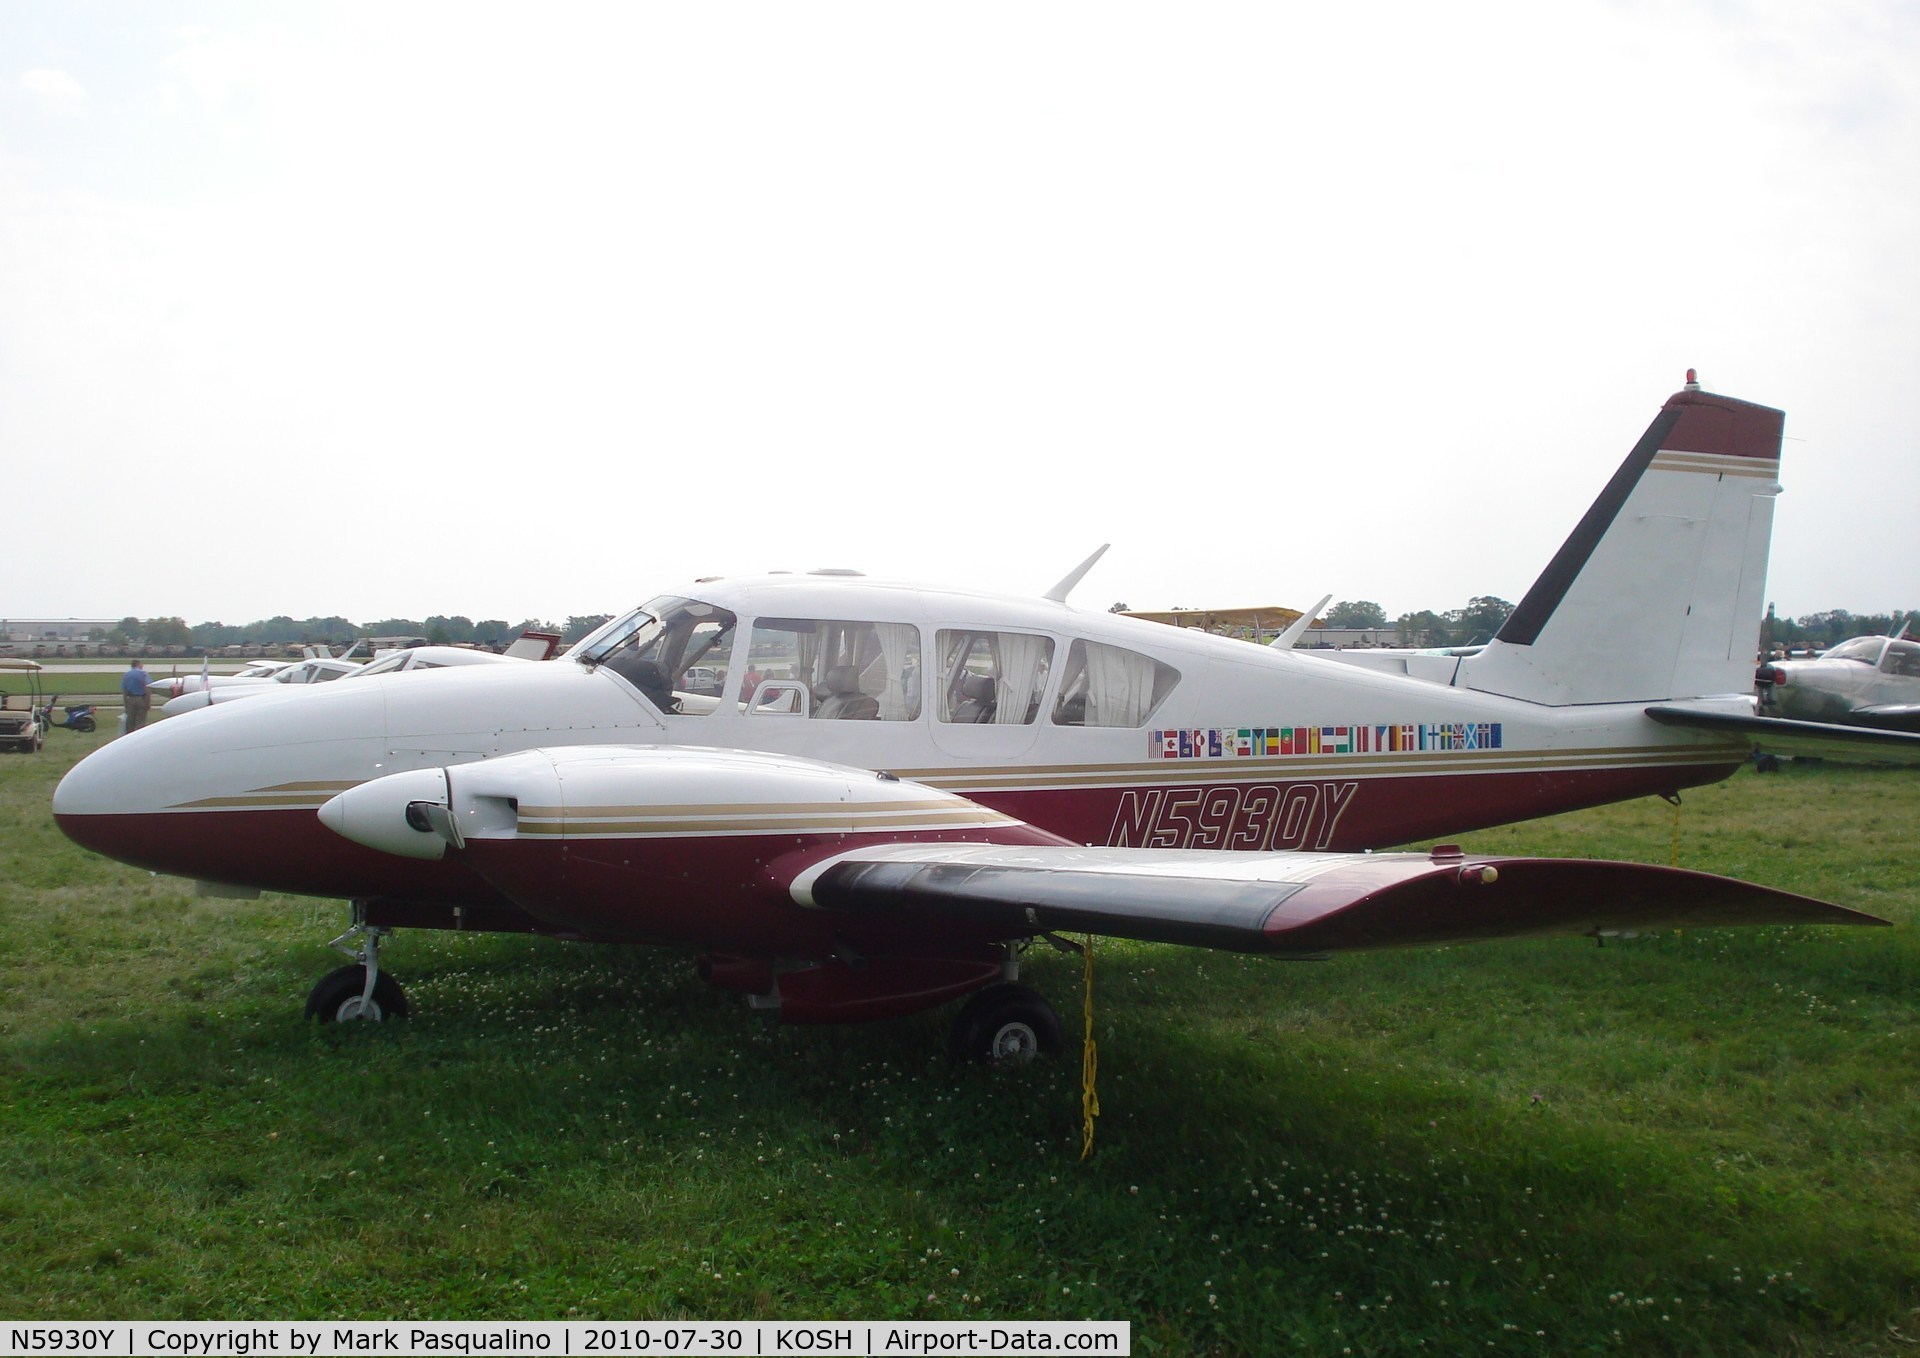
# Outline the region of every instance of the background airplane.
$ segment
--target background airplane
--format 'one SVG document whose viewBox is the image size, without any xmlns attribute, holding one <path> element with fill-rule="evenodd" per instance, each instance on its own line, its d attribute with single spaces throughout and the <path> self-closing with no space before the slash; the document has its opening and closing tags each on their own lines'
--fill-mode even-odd
<svg viewBox="0 0 1920 1358">
<path fill-rule="evenodd" d="M 210 687 L 241 687 L 264 681 L 300 662 L 281 659 L 257 659 L 249 662 L 230 674 L 210 674 L 196 670 L 190 673 L 151 677 L 149 683 L 149 696 L 155 703 L 162 704 L 184 694 L 204 691 Z"/>
<path fill-rule="evenodd" d="M 708 980 L 789 1023 L 887 1018 L 969 995 L 955 1025 L 955 1046 L 977 1054 L 1020 1055 L 1057 1041 L 1058 1023 L 1042 996 L 1016 983 L 1021 949 L 1068 929 L 1301 958 L 1346 949 L 1562 932 L 1593 936 L 1662 924 L 1879 921 L 1762 887 L 1648 866 L 1355 852 L 1649 793 L 1666 794 L 1728 776 L 1750 753 L 1745 737 L 1679 727 L 1655 714 L 1752 716 L 1751 683 L 1782 427 L 1780 411 L 1699 391 L 1693 384 L 1668 401 L 1496 638 L 1436 683 L 1066 605 L 1088 562 L 1036 601 L 866 580 L 841 573 L 704 581 L 656 598 L 583 640 L 556 664 L 490 666 L 329 685 L 294 702 L 233 703 L 111 743 L 74 767 L 54 795 L 57 821 L 78 842 L 125 861 L 245 893 L 265 889 L 349 898 L 355 927 L 336 941 L 353 961 L 316 985 L 307 1012 L 321 1020 L 403 1013 L 406 1000 L 379 960 L 387 931 L 407 927 L 520 931 L 687 948 Z M 697 671 L 712 674 L 718 693 L 692 691 Z"/>
<path fill-rule="evenodd" d="M 1808 721 L 1850 724 L 1897 731 L 1920 732 L 1920 643 L 1906 638 L 1904 631 L 1900 637 L 1869 636 L 1850 639 L 1812 659 L 1768 661 L 1756 671 L 1756 689 L 1761 714 Z"/>
<path fill-rule="evenodd" d="M 461 666 L 523 663 L 519 657 L 453 646 L 424 646 L 390 652 L 370 662 L 360 662 L 315 658 L 286 667 L 263 682 L 219 687 L 210 691 L 187 692 L 164 703 L 163 714 L 171 716 L 248 697 L 264 696 L 284 692 L 305 692 L 322 683 Z"/>
<path fill-rule="evenodd" d="M 208 675 L 195 687 L 165 701 L 160 709 L 163 715 L 172 716 L 222 702 L 324 684 L 358 673 L 367 662 L 326 657 L 311 657 L 288 664 L 265 677 L 231 678 L 223 684 L 220 676 Z"/>
</svg>

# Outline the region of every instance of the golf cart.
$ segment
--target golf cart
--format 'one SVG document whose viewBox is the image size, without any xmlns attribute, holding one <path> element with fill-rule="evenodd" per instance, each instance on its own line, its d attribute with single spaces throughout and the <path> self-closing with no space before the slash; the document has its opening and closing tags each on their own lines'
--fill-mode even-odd
<svg viewBox="0 0 1920 1358">
<path fill-rule="evenodd" d="M 44 704 L 40 681 L 41 665 L 29 660 L 0 657 L 0 678 L 24 674 L 27 682 L 26 703 L 24 708 L 12 707 L 13 693 L 6 694 L 4 704 L 0 706 L 0 747 L 23 753 L 37 752 L 42 746 L 45 729 L 43 722 Z"/>
</svg>

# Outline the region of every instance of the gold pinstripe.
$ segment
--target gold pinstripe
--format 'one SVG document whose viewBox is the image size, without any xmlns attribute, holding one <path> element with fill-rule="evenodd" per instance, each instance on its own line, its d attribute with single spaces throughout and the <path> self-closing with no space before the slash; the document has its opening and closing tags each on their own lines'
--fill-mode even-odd
<svg viewBox="0 0 1920 1358">
<path fill-rule="evenodd" d="M 1014 766 L 956 771 L 949 769 L 893 770 L 902 778 L 952 790 L 1084 788 L 1146 784 L 1185 785 L 1214 782 L 1279 781 L 1319 778 L 1340 774 L 1373 778 L 1515 772 L 1569 772 L 1596 769 L 1737 762 L 1742 754 L 1726 744 L 1698 744 L 1658 748 L 1618 747 L 1581 750 L 1427 752 L 1418 754 L 1344 755 L 1168 760 L 1122 764 L 1067 766 L 1042 769 Z"/>
<path fill-rule="evenodd" d="M 1009 816 L 977 806 L 961 806 L 942 812 L 904 812 L 885 809 L 857 811 L 850 808 L 782 816 L 736 817 L 684 817 L 673 814 L 679 808 L 659 808 L 655 817 L 630 819 L 601 815 L 598 808 L 582 808 L 544 820 L 528 820 L 523 811 L 518 833 L 530 836 L 647 836 L 738 835 L 775 833 L 936 829 L 1018 823 Z"/>
<path fill-rule="evenodd" d="M 591 807 L 597 815 L 643 817 L 669 810 L 679 817 L 727 817 L 845 814 L 886 811 L 899 813 L 950 811 L 956 809 L 951 797 L 891 801 L 883 805 L 863 803 L 833 802 L 802 803 L 798 802 L 682 804 L 667 808 L 654 804 Z M 579 806 L 538 806 L 522 802 L 518 808 L 521 819 L 578 816 L 584 809 Z"/>
<path fill-rule="evenodd" d="M 1780 459 L 1765 459 L 1669 450 L 1662 450 L 1652 459 L 1651 470 L 1658 470 L 1770 479 L 1778 479 Z"/>
<path fill-rule="evenodd" d="M 168 810 L 196 809 L 242 810 L 308 806 L 316 808 L 340 793 L 359 785 L 356 780 L 282 783 L 237 794 L 229 794 L 198 799 L 171 805 Z"/>
<path fill-rule="evenodd" d="M 1301 781 L 1337 775 L 1366 779 L 1676 766 L 1737 762 L 1742 752 L 1726 744 L 1702 743 L 1655 748 L 1630 746 L 1524 752 L 1504 750 L 1172 760 L 1036 767 L 1024 765 L 971 768 L 894 769 L 899 778 L 961 795 L 992 791 L 1061 791 L 1153 785 L 1186 786 L 1255 781 Z M 562 825 L 602 821 L 608 828 L 590 833 L 756 833 L 852 822 L 898 828 L 998 823 L 1008 818 L 985 808 L 928 799 L 864 807 L 843 803 L 692 804 L 674 807 L 622 806 L 575 808 L 521 806 L 522 829 L 529 834 L 563 834 Z M 352 780 L 287 783 L 173 804 L 168 810 L 218 810 L 315 809 L 334 796 L 360 784 Z"/>
</svg>

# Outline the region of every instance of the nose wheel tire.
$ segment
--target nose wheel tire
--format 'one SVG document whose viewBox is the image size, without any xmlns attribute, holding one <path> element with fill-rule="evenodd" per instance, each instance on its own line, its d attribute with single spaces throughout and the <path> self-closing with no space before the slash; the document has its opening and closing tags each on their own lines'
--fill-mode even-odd
<svg viewBox="0 0 1920 1358">
<path fill-rule="evenodd" d="M 1040 993 L 1026 986 L 1000 983 L 977 993 L 968 1000 L 954 1020 L 951 1039 L 953 1053 L 960 1059 L 986 1061 L 998 1065 L 1024 1065 L 1043 1055 L 1057 1054 L 1062 1044 L 1062 1027 L 1056 1012 Z"/>
<path fill-rule="evenodd" d="M 402 988 L 385 971 L 376 974 L 372 997 L 366 997 L 366 968 L 360 964 L 340 967 L 322 978 L 310 993 L 304 1013 L 307 1019 L 325 1023 L 359 1020 L 375 1022 L 405 1017 L 409 1009 Z"/>
</svg>

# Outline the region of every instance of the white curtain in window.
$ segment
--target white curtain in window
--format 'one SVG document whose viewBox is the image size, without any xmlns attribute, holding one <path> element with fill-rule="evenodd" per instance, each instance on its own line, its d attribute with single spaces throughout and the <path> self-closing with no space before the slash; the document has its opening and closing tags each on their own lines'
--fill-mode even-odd
<svg viewBox="0 0 1920 1358">
<path fill-rule="evenodd" d="M 957 691 L 960 683 L 959 669 L 963 663 L 971 640 L 971 633 L 944 631 L 938 634 L 938 644 L 941 651 L 940 688 L 938 696 L 942 704 L 940 715 L 943 720 L 952 720 L 958 699 Z"/>
<path fill-rule="evenodd" d="M 995 724 L 1021 724 L 1026 723 L 1041 667 L 1050 654 L 1051 643 L 1047 638 L 1001 632 L 997 637 L 1000 665 L 1000 673 L 996 691 Z"/>
<path fill-rule="evenodd" d="M 815 624 L 815 630 L 800 631 L 794 634 L 798 662 L 796 666 L 795 677 L 817 687 L 823 679 L 819 630 L 825 624 Z"/>
<path fill-rule="evenodd" d="M 917 638 L 915 629 L 907 624 L 875 623 L 873 627 L 878 638 L 884 663 L 884 683 L 877 697 L 880 720 L 909 720 L 916 705 L 911 702 L 905 684 L 906 669 L 909 658 L 917 655 Z"/>
<path fill-rule="evenodd" d="M 1087 643 L 1088 702 L 1085 721 L 1087 725 L 1131 727 L 1143 724 L 1151 707 L 1155 677 L 1155 663 L 1148 657 L 1121 648 L 1095 643 Z"/>
</svg>

